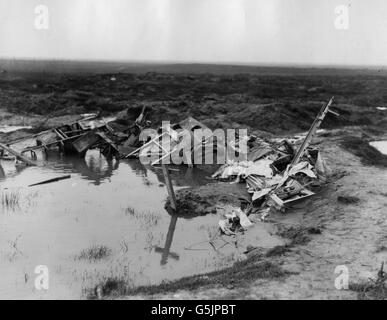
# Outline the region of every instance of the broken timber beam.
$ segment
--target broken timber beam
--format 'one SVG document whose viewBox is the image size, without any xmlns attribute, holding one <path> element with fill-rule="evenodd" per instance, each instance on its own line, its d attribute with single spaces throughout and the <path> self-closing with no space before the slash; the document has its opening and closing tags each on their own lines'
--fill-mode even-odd
<svg viewBox="0 0 387 320">
<path fill-rule="evenodd" d="M 309 131 L 302 144 L 298 150 L 291 164 L 291 167 L 299 163 L 300 160 L 309 146 L 315 134 L 325 117 L 328 112 L 330 112 L 329 108 L 333 102 L 334 98 L 333 96 L 328 103 L 324 106 L 321 109 L 319 113 L 315 119 Z"/>
<path fill-rule="evenodd" d="M 334 98 L 333 96 L 327 104 L 322 107 L 319 112 L 302 144 L 298 150 L 292 161 L 288 166 L 284 174 L 284 176 L 274 189 L 270 194 L 272 195 L 278 190 L 285 184 L 289 177 L 289 171 L 291 168 L 299 163 L 306 150 L 309 146 L 314 136 L 325 117 L 328 112 L 336 113 L 329 110 L 329 109 L 333 102 Z M 262 207 L 267 203 L 265 200 Z M 274 203 L 276 200 L 274 197 Z M 278 200 L 276 204 L 279 204 Z"/>
<path fill-rule="evenodd" d="M 63 180 L 71 178 L 71 175 L 67 175 L 59 177 L 51 179 L 50 179 L 36 183 L 29 185 L 27 186 L 30 187 L 36 186 L 40 185 L 47 184 Z"/>
<path fill-rule="evenodd" d="M 29 165 L 33 166 L 37 166 L 37 164 L 33 161 L 24 156 L 6 145 L 0 143 L 0 148 L 15 156 L 16 158 L 17 159 L 24 162 Z"/>
</svg>

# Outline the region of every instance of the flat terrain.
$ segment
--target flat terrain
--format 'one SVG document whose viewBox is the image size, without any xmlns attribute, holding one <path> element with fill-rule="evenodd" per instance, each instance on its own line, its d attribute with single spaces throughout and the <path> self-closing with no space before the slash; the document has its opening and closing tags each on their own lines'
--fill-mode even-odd
<svg viewBox="0 0 387 320">
<path fill-rule="evenodd" d="M 108 297 L 134 298 L 252 298 L 308 299 L 357 298 L 357 292 L 337 290 L 334 285 L 336 266 L 347 265 L 351 283 L 359 283 L 376 274 L 387 254 L 386 247 L 387 224 L 385 220 L 387 209 L 387 160 L 373 148 L 368 147 L 368 141 L 387 139 L 387 72 L 380 70 L 267 68 L 240 66 L 210 66 L 200 65 L 178 66 L 157 66 L 109 66 L 97 73 L 88 70 L 77 73 L 72 70 L 64 73 L 32 72 L 4 72 L 0 74 L 0 124 L 19 125 L 32 125 L 33 129 L 0 135 L 0 139 L 5 141 L 49 127 L 82 113 L 99 112 L 103 115 L 113 114 L 128 108 L 129 119 L 135 119 L 143 105 L 147 105 L 152 126 L 157 127 L 164 119 L 173 122 L 192 116 L 213 128 L 246 128 L 252 133 L 267 137 L 285 137 L 307 131 L 322 104 L 335 95 L 334 109 L 341 116 L 328 115 L 322 126 L 326 131 L 319 134 L 314 143 L 319 146 L 327 163 L 336 175 L 332 182 L 324 191 L 283 215 L 273 215 L 271 223 L 275 228 L 273 232 L 289 244 L 274 251 L 258 251 L 246 260 L 209 274 L 189 277 L 160 285 L 131 287 L 120 280 L 101 284 L 103 293 Z M 115 279 L 123 279 L 118 273 Z M 260 247 L 256 242 L 250 245 Z"/>
<path fill-rule="evenodd" d="M 0 107 L 21 116 L 34 114 L 49 117 L 78 114 L 99 111 L 105 114 L 120 111 L 128 107 L 134 119 L 144 103 L 151 109 L 150 118 L 157 127 L 162 120 L 177 121 L 189 115 L 196 118 L 212 128 L 243 127 L 253 130 L 261 130 L 276 134 L 281 133 L 287 134 L 308 130 L 322 103 L 326 102 L 331 96 L 335 96 L 335 108 L 342 116 L 338 118 L 329 115 L 322 127 L 332 128 L 344 125 L 385 125 L 384 113 L 375 108 L 384 106 L 387 100 L 387 72 L 374 70 L 299 69 L 250 67 L 192 66 L 181 66 L 181 73 L 178 66 L 172 65 L 169 70 L 167 66 L 158 66 L 165 72 L 138 72 L 152 67 L 134 69 L 138 73 L 106 73 L 102 74 L 74 73 L 16 73 L 8 72 L 0 74 Z"/>
</svg>

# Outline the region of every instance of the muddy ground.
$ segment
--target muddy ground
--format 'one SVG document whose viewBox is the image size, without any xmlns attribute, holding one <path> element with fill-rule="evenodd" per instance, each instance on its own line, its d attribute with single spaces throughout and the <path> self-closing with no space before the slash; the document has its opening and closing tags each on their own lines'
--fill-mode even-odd
<svg viewBox="0 0 387 320">
<path fill-rule="evenodd" d="M 237 68 L 230 72 L 205 73 L 205 71 L 184 73 L 174 72 L 121 73 L 117 74 L 18 74 L 8 73 L 0 75 L 1 124 L 31 125 L 35 128 L 0 136 L 3 142 L 75 118 L 82 113 L 99 112 L 103 115 L 114 114 L 128 108 L 129 121 L 136 117 L 144 104 L 150 108 L 149 118 L 155 127 L 163 120 L 177 121 L 191 115 L 212 128 L 247 128 L 251 132 L 267 137 L 284 137 L 307 130 L 324 101 L 335 95 L 334 110 L 342 115 L 338 118 L 329 114 L 322 127 L 329 130 L 319 134 L 315 141 L 334 174 L 332 181 L 324 190 L 312 198 L 288 210 L 285 215 L 275 213 L 268 218 L 275 227 L 273 232 L 284 240 L 284 244 L 271 249 L 260 248 L 256 243 L 251 243 L 243 261 L 239 261 L 227 269 L 146 287 L 128 287 L 119 275 L 98 286 L 104 297 L 137 298 L 174 298 L 212 299 L 226 298 L 249 299 L 340 299 L 357 298 L 359 293 L 349 290 L 336 290 L 335 285 L 335 268 L 343 264 L 348 268 L 350 283 L 358 283 L 376 275 L 382 261 L 386 260 L 387 251 L 385 215 L 387 211 L 387 158 L 368 145 L 369 141 L 387 139 L 387 111 L 378 109 L 387 105 L 387 72 L 350 70 L 343 72 L 331 70 L 264 69 L 244 69 L 242 74 Z M 213 214 L 213 206 L 223 202 L 239 203 L 245 185 L 230 187 L 213 183 L 198 189 L 185 190 L 193 200 L 200 202 L 203 210 L 200 214 Z M 95 297 L 95 290 L 90 288 L 89 297 Z"/>
</svg>

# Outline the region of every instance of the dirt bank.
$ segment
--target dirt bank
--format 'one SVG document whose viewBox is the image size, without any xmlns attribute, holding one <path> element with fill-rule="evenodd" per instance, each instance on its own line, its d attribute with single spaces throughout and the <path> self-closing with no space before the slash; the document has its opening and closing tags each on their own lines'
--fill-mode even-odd
<svg viewBox="0 0 387 320">
<path fill-rule="evenodd" d="M 245 188 L 239 184 L 232 184 L 225 182 L 215 182 L 193 189 L 183 189 L 176 193 L 176 201 L 179 213 L 179 215 L 188 216 L 193 216 L 204 215 L 213 213 L 217 213 L 218 207 L 224 205 L 232 205 L 230 206 L 240 207 L 242 202 L 249 201 L 250 196 Z M 169 208 L 169 198 L 165 206 Z"/>
</svg>

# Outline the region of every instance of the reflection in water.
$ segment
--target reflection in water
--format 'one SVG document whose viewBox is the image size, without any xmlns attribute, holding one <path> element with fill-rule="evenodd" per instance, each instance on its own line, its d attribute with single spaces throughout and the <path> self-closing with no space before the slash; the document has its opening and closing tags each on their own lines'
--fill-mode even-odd
<svg viewBox="0 0 387 320">
<path fill-rule="evenodd" d="M 131 168 L 136 174 L 136 175 L 141 176 L 147 176 L 147 168 L 139 161 L 132 161 L 130 159 L 128 163 Z"/>
<path fill-rule="evenodd" d="M 163 248 L 156 246 L 155 251 L 161 253 L 162 255 L 161 261 L 160 264 L 163 265 L 167 264 L 167 263 L 169 256 L 177 260 L 179 259 L 179 255 L 177 253 L 171 252 L 170 251 L 172 243 L 173 237 L 176 227 L 177 219 L 178 219 L 177 215 L 172 215 L 171 218 L 166 238 L 166 242 L 165 243 L 164 248 Z"/>
<path fill-rule="evenodd" d="M 199 169 L 195 168 L 190 168 L 186 166 L 168 166 L 170 169 L 169 174 L 174 186 L 181 187 L 189 186 L 196 187 L 204 184 L 208 182 L 208 178 L 209 174 Z M 164 176 L 160 167 L 146 167 L 156 174 L 159 181 L 165 184 Z"/>
<path fill-rule="evenodd" d="M 98 150 L 89 150 L 84 157 L 60 154 L 56 152 L 37 152 L 38 159 L 45 164 L 44 166 L 53 168 L 55 171 L 59 171 L 67 173 L 79 174 L 83 179 L 91 181 L 95 185 L 99 185 L 104 182 L 109 181 L 113 174 L 119 167 L 119 160 L 105 158 Z M 180 187 L 191 186 L 191 187 L 203 185 L 207 182 L 208 173 L 196 168 L 191 168 L 184 166 L 170 166 L 173 170 L 170 175 L 174 185 Z M 145 166 L 138 160 L 124 160 L 136 175 L 142 178 L 145 184 L 149 184 L 148 173 L 150 171 L 156 175 L 159 182 L 165 184 L 163 173 L 159 168 L 150 166 Z M 13 177 L 21 173 L 27 167 L 24 165 L 14 167 L 13 162 L 7 161 L 3 161 L 12 165 L 13 169 L 7 173 L 7 177 Z M 3 169 L 0 164 L 0 179 L 3 179 L 1 170 Z"/>
<path fill-rule="evenodd" d="M 119 161 L 115 159 L 111 160 L 107 159 L 97 150 L 89 150 L 84 157 L 60 154 L 56 152 L 38 152 L 38 159 L 45 165 L 41 168 L 34 168 L 34 170 L 42 170 L 41 175 L 45 174 L 44 169 L 50 168 L 57 173 L 69 173 L 77 175 L 83 180 L 91 181 L 93 185 L 98 186 L 106 182 L 110 182 L 114 172 L 118 170 L 120 165 Z M 190 187 L 202 185 L 208 181 L 206 177 L 207 173 L 196 168 L 191 168 L 183 166 L 169 166 L 173 169 L 170 172 L 171 181 L 175 187 Z M 159 182 L 165 185 L 165 178 L 160 167 L 145 166 L 138 160 L 128 160 L 123 162 L 128 166 L 135 175 L 142 179 L 144 185 L 150 185 L 149 171 L 155 176 Z M 178 217 L 171 212 L 165 212 L 166 216 L 170 216 L 170 221 L 166 236 L 164 248 L 155 246 L 155 251 L 162 254 L 161 265 L 167 264 L 168 258 L 171 257 L 177 261 L 179 258 L 179 254 L 170 251 Z M 9 170 L 6 172 L 0 164 L 0 180 L 5 180 L 16 177 L 29 167 L 23 166 L 14 166 L 14 162 L 6 161 Z M 30 182 L 26 182 L 25 187 Z M 78 196 L 82 197 L 82 193 Z M 130 180 L 130 175 L 127 179 Z M 129 185 L 132 182 L 128 181 Z"/>
<path fill-rule="evenodd" d="M 45 168 L 50 168 L 54 171 L 59 172 L 77 174 L 83 179 L 90 181 L 95 185 L 99 185 L 112 177 L 114 171 L 119 168 L 119 161 L 107 159 L 96 150 L 93 150 L 88 152 L 84 158 L 73 156 L 62 155 L 56 152 L 54 153 L 48 153 L 42 152 L 38 154 L 39 159 Z M 3 161 L 4 165 L 8 168 L 6 178 L 10 178 L 19 175 L 22 171 L 28 167 L 23 164 L 15 166 L 13 161 Z M 2 168 L 0 163 L 0 179 L 4 179 L 6 176 L 2 177 L 1 170 Z"/>
<path fill-rule="evenodd" d="M 75 168 L 79 171 L 82 171 L 83 175 L 87 176 L 89 180 L 93 180 L 95 185 L 98 185 L 105 180 L 110 178 L 112 175 L 114 170 L 117 170 L 119 167 L 119 161 L 110 159 L 107 159 L 101 154 L 93 156 L 87 153 L 83 163 L 86 165 L 86 169 L 84 166 Z"/>
<path fill-rule="evenodd" d="M 100 152 L 95 150 L 91 150 L 87 152 L 84 158 L 82 158 L 75 156 L 66 156 L 50 155 L 47 160 L 48 164 L 52 164 L 58 169 L 62 168 L 62 169 L 72 173 L 79 174 L 83 179 L 91 181 L 93 184 L 97 186 L 106 181 L 109 181 L 113 174 L 113 171 L 119 169 L 119 161 L 115 160 L 109 160 L 104 157 Z"/>
<path fill-rule="evenodd" d="M 170 171 L 170 176 L 174 186 L 179 187 L 187 187 L 185 186 L 196 187 L 202 185 L 208 182 L 208 178 L 206 178 L 210 175 L 206 172 L 196 168 L 190 168 L 187 166 L 176 166 L 170 165 L 169 168 L 173 170 Z M 161 167 L 154 167 L 149 165 L 145 166 L 138 160 L 129 160 L 128 164 L 135 173 L 143 178 L 144 182 L 147 183 L 148 181 L 148 171 L 150 171 L 156 175 L 159 182 L 165 184 L 164 176 L 162 172 Z"/>
<path fill-rule="evenodd" d="M 14 161 L 10 161 L 6 160 L 7 161 L 0 162 L 0 168 L 1 166 L 0 173 L 0 181 L 3 181 L 7 179 L 7 178 L 11 178 L 16 176 L 20 174 L 23 170 L 27 168 L 27 166 L 22 163 L 18 164 L 20 165 L 15 165 Z"/>
</svg>

